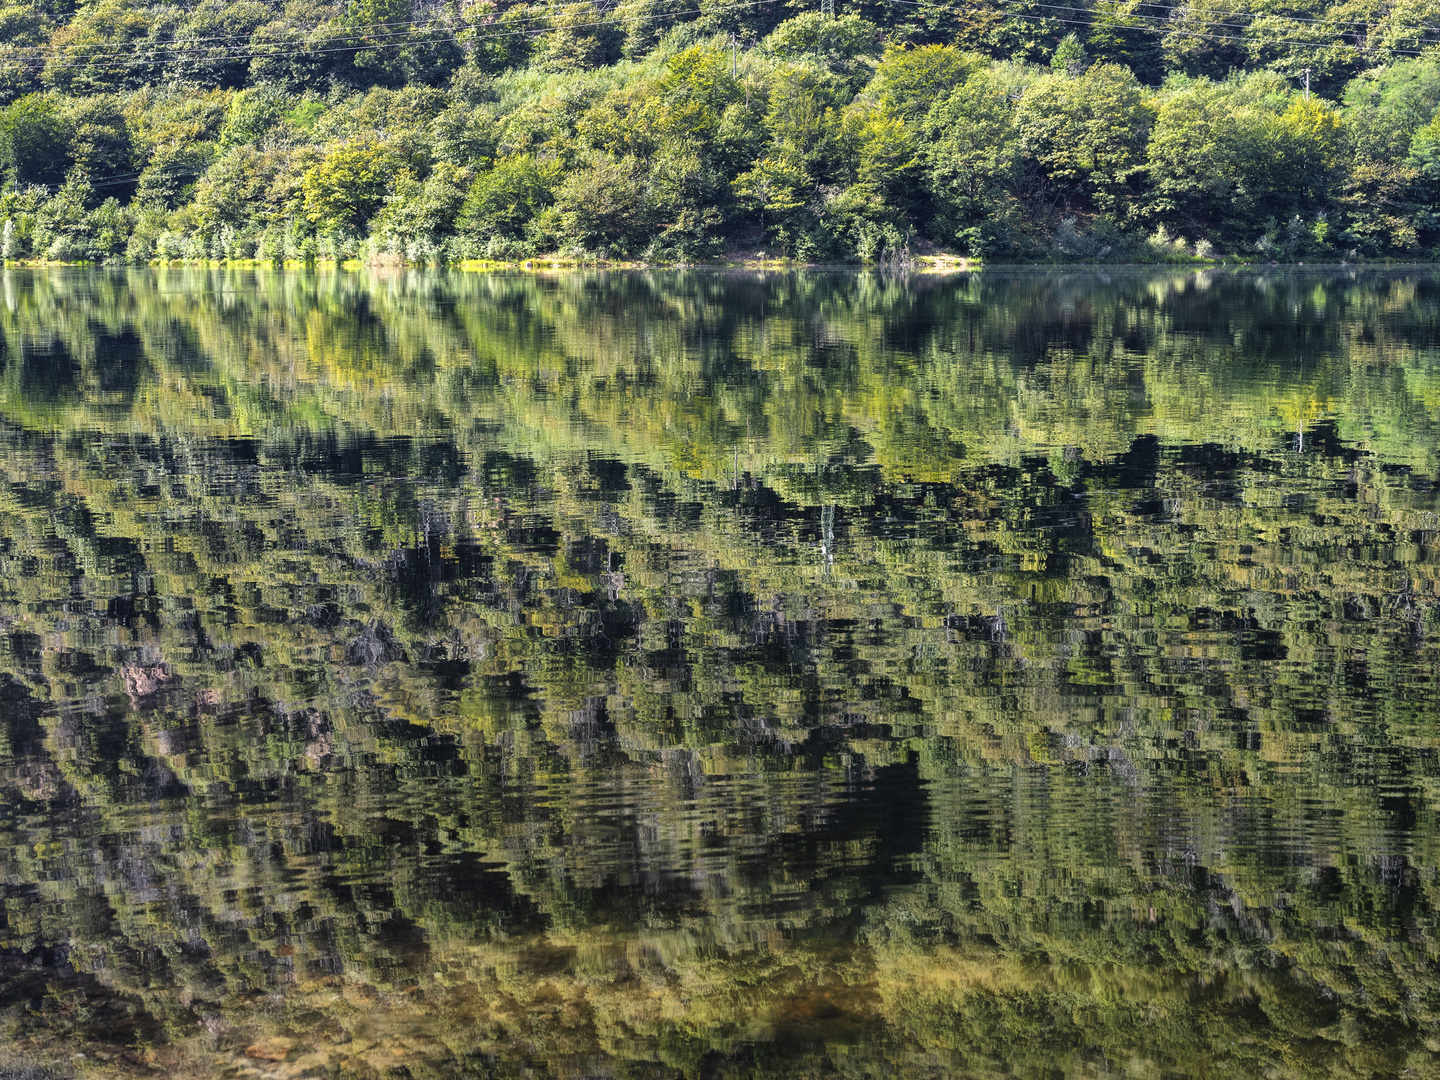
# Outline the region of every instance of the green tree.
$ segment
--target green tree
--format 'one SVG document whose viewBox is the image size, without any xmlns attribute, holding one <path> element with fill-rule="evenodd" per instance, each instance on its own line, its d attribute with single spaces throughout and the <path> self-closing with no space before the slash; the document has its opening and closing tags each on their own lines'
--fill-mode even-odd
<svg viewBox="0 0 1440 1080">
<path fill-rule="evenodd" d="M 884 101 L 911 123 L 921 120 L 936 103 L 946 97 L 984 64 L 983 57 L 962 52 L 952 46 L 929 45 L 913 48 L 892 46 L 887 48 L 865 90 L 865 96 Z"/>
<path fill-rule="evenodd" d="M 498 159 L 492 168 L 478 175 L 470 187 L 457 219 L 457 230 L 462 254 L 468 257 L 509 257 L 527 252 L 526 228 L 545 209 L 553 204 L 556 188 L 563 177 L 559 162 L 523 154 Z"/>
<path fill-rule="evenodd" d="M 1090 25 L 1083 36 L 1086 52 L 1097 61 L 1118 64 L 1129 68 L 1141 82 L 1150 85 L 1160 84 L 1165 76 L 1164 37 L 1155 31 L 1154 16 L 1159 12 L 1138 0 L 1119 0 L 1094 9 Z"/>
<path fill-rule="evenodd" d="M 586 252 L 604 252 L 624 256 L 634 255 L 643 250 L 654 236 L 654 225 L 647 189 L 645 171 L 639 162 L 632 158 L 617 159 L 609 155 L 595 155 L 565 177 L 554 193 L 560 238 Z"/>
<path fill-rule="evenodd" d="M 767 111 L 764 122 L 775 152 L 791 161 L 804 162 L 807 167 L 824 169 L 839 156 L 840 118 L 837 107 L 844 99 L 842 84 L 828 72 L 808 65 L 787 64 L 775 72 L 770 79 Z"/>
<path fill-rule="evenodd" d="M 878 104 L 858 103 L 843 114 L 844 136 L 855 158 L 855 181 L 873 197 L 876 205 L 886 207 L 890 218 L 899 224 L 912 216 L 912 204 L 920 190 L 917 181 L 923 171 L 919 132 L 908 124 L 903 115 L 885 100 Z"/>
<path fill-rule="evenodd" d="M 245 86 L 250 66 L 248 51 L 244 46 L 258 28 L 270 21 L 274 9 L 262 0 L 204 0 L 188 8 L 185 19 L 175 30 L 174 37 L 186 43 L 185 47 L 168 53 L 157 52 L 157 71 L 168 75 L 169 79 L 191 86 L 237 88 Z"/>
<path fill-rule="evenodd" d="M 151 35 L 156 14 L 150 8 L 124 0 L 101 0 L 82 8 L 71 21 L 56 30 L 50 41 L 51 50 L 41 76 L 46 86 L 66 93 L 89 94 L 106 92 L 144 84 L 152 74 L 147 67 L 136 62 L 151 55 L 142 43 Z"/>
<path fill-rule="evenodd" d="M 1192 235 L 1231 236 L 1247 245 L 1270 220 L 1284 221 L 1298 214 L 1309 217 L 1323 208 L 1337 163 L 1340 129 L 1337 113 L 1320 100 L 1273 98 L 1263 81 L 1239 80 L 1221 84 L 1202 79 L 1161 95 L 1154 133 L 1147 151 L 1151 189 L 1150 213 Z"/>
<path fill-rule="evenodd" d="M 668 140 L 648 165 L 648 199 L 657 230 L 653 245 L 654 257 L 690 260 L 714 253 L 720 242 L 719 230 L 725 211 L 731 208 L 732 194 L 726 188 L 724 177 L 710 164 L 700 145 L 691 140 Z"/>
<path fill-rule="evenodd" d="M 223 151 L 234 146 L 255 144 L 279 124 L 286 114 L 289 104 L 288 99 L 271 86 L 243 89 L 231 98 L 223 126 L 219 134 L 219 148 Z"/>
<path fill-rule="evenodd" d="M 1344 140 L 1347 150 L 1357 158 L 1378 161 L 1393 161 L 1405 155 L 1416 132 L 1425 125 L 1440 107 L 1440 62 L 1424 57 L 1402 60 L 1364 72 L 1349 83 L 1343 92 Z"/>
<path fill-rule="evenodd" d="M 135 149 L 129 125 L 117 99 L 107 94 L 68 100 L 67 105 L 70 136 L 70 156 L 75 166 L 97 181 L 103 180 L 124 190 L 133 190 L 133 176 L 135 164 Z"/>
<path fill-rule="evenodd" d="M 1122 220 L 1130 214 L 1130 198 L 1145 167 L 1145 155 L 1153 115 L 1140 84 L 1129 70 L 1112 64 L 1095 64 L 1078 76 L 1052 75 L 1040 79 L 1025 92 L 1015 113 L 1022 154 L 1066 202 L 1079 201 Z"/>
<path fill-rule="evenodd" d="M 799 15 L 780 24 L 764 41 L 764 49 L 783 60 L 818 62 L 856 88 L 870 77 L 875 60 L 884 49 L 879 29 L 875 24 L 853 13 L 831 18 L 812 11 Z"/>
<path fill-rule="evenodd" d="M 0 110 L 0 146 L 7 169 L 17 182 L 54 185 L 61 181 L 73 162 L 70 145 L 71 129 L 69 122 L 53 98 L 40 94 L 28 94 Z"/>
<path fill-rule="evenodd" d="M 1076 78 L 1083 73 L 1089 65 L 1089 55 L 1077 35 L 1072 32 L 1065 35 L 1056 48 L 1050 60 L 1050 69 L 1058 74 Z"/>
<path fill-rule="evenodd" d="M 351 30 L 342 5 L 326 0 L 290 0 L 276 15 L 253 32 L 249 41 L 250 59 L 248 81 L 252 87 L 271 83 L 290 92 L 321 91 L 328 89 L 332 73 L 343 74 L 349 63 L 349 53 L 337 51 L 334 42 L 344 38 Z"/>
<path fill-rule="evenodd" d="M 801 164 L 787 158 L 766 156 L 756 163 L 754 167 L 738 176 L 733 183 L 735 193 L 742 203 L 758 212 L 762 230 L 786 225 L 806 204 L 814 189 L 814 182 Z"/>
<path fill-rule="evenodd" d="M 933 230 L 948 242 L 960 242 L 970 255 L 986 255 L 1011 245 L 1010 214 L 1020 167 L 1020 140 L 1014 109 L 1004 86 L 998 85 L 988 72 L 977 73 L 932 108 L 926 120 L 926 185 L 937 207 Z"/>
<path fill-rule="evenodd" d="M 78 169 L 72 171 L 56 193 L 41 204 L 35 216 L 31 246 L 38 257 L 53 261 L 83 261 L 93 257 L 89 233 L 90 211 L 96 202 L 96 193 L 87 175 Z"/>
<path fill-rule="evenodd" d="M 362 138 L 332 147 L 320 162 L 305 171 L 302 187 L 305 218 L 321 230 L 357 229 L 364 225 L 383 203 L 388 188 L 396 174 L 396 161 L 392 149 L 385 143 L 370 138 Z"/>
<path fill-rule="evenodd" d="M 457 216 L 464 202 L 472 176 L 468 170 L 441 162 L 423 182 L 408 174 L 403 175 L 395 184 L 383 207 L 371 225 L 371 234 L 384 251 L 415 257 L 423 251 L 425 260 L 438 258 L 445 240 L 455 231 Z"/>
<path fill-rule="evenodd" d="M 44 14 L 31 5 L 22 3 L 0 3 L 0 106 L 8 105 L 17 98 L 40 89 L 39 79 L 44 62 L 42 49 L 47 43 L 52 28 Z"/>
</svg>

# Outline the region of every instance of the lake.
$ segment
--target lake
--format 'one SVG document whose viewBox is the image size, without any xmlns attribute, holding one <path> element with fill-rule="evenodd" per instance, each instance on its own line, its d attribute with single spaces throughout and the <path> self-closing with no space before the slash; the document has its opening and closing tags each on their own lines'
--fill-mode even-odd
<svg viewBox="0 0 1440 1080">
<path fill-rule="evenodd" d="M 1440 1073 L 1440 277 L 1431 270 L 879 273 L 629 272 L 494 274 L 177 268 L 0 272 L 0 1076 L 469 1077 L 1432 1077 Z"/>
</svg>

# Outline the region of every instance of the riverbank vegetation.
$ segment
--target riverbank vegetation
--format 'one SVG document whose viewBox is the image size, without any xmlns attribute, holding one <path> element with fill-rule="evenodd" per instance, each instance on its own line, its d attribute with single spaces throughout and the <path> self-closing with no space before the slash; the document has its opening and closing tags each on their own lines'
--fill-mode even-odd
<svg viewBox="0 0 1440 1080">
<path fill-rule="evenodd" d="M 129 0 L 6 2 L 0 9 L 1 256 L 8 260 L 97 261 L 240 258 L 356 258 L 418 262 L 539 256 L 678 262 L 762 254 L 807 260 L 890 260 L 933 249 L 989 259 L 1113 260 L 1434 258 L 1440 251 L 1440 28 L 1426 24 L 1425 5 L 1267 4 L 1230 0 L 1184 4 L 1076 0 L 1076 6 L 994 0 L 958 9 L 937 1 L 862 3 L 833 16 L 768 0 L 746 3 L 623 2 L 418 4 L 408 0 L 203 2 L 191 8 Z"/>
</svg>

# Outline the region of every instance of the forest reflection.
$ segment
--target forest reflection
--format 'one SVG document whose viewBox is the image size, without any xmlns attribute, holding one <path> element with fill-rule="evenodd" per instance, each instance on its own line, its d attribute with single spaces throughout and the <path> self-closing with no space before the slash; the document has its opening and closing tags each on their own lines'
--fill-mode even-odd
<svg viewBox="0 0 1440 1080">
<path fill-rule="evenodd" d="M 1420 272 L 881 275 L 698 273 L 437 274 L 164 269 L 0 271 L 0 1034 L 0 1069 L 371 1076 L 1440 1076 L 1440 881 L 1437 522 L 1440 499 L 1440 276 Z"/>
</svg>

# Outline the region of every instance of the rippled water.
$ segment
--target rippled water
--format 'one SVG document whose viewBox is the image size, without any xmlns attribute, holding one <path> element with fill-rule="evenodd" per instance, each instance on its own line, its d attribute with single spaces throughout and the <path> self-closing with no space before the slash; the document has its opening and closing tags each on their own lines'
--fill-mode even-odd
<svg viewBox="0 0 1440 1080">
<path fill-rule="evenodd" d="M 417 1077 L 1025 1076 L 1440 1076 L 1440 703 L 1440 518 L 1440 276 L 1419 272 L 958 275 L 629 273 L 513 276 L 171 269 L 165 271 L 0 271 L 0 1077 L 40 1064 L 54 1074 Z"/>
</svg>

